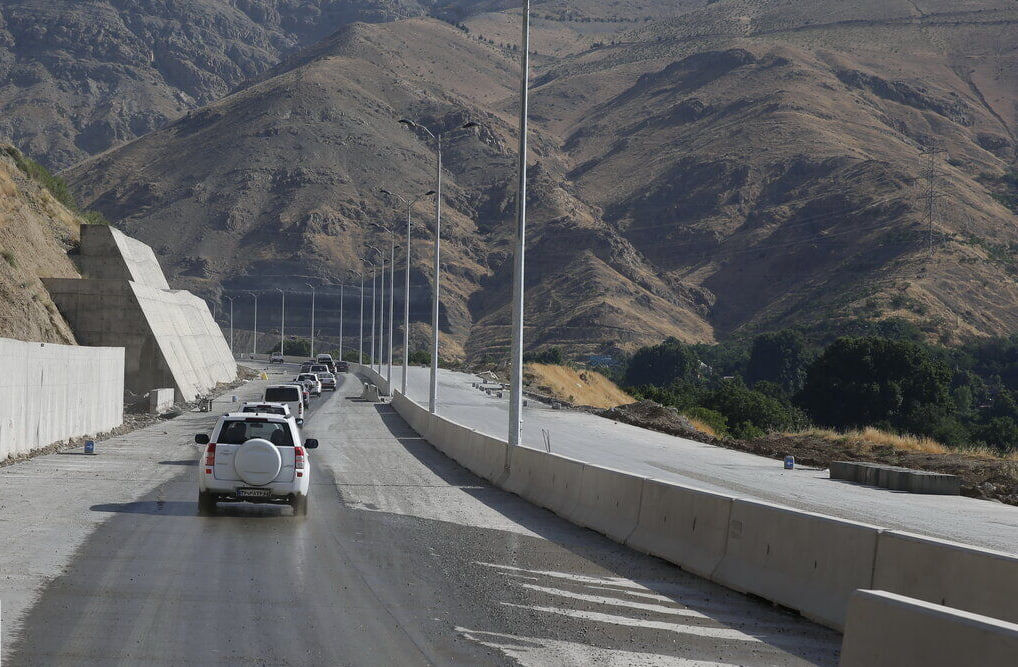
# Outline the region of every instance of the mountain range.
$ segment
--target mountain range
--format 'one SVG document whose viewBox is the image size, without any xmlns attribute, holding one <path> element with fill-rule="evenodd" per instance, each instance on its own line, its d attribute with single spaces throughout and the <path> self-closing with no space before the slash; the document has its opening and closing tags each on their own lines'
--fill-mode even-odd
<svg viewBox="0 0 1018 667">
<path fill-rule="evenodd" d="M 794 325 L 823 335 L 847 320 L 906 317 L 940 340 L 1011 333 L 1018 325 L 1018 287 L 1011 249 L 1017 242 L 1018 181 L 1014 178 L 1018 124 L 1018 3 L 1011 0 L 840 3 L 772 0 L 672 3 L 577 1 L 534 5 L 526 337 L 530 347 L 562 346 L 575 353 L 624 351 L 672 335 L 687 341 L 708 341 Z M 401 226 L 405 215 L 380 189 L 416 195 L 434 187 L 434 144 L 396 122 L 405 116 L 447 134 L 444 141 L 442 332 L 446 355 L 477 357 L 504 349 L 507 334 L 517 121 L 519 12 L 502 4 L 190 2 L 196 16 L 213 17 L 211 4 L 251 31 L 210 36 L 176 28 L 165 32 L 202 75 L 173 81 L 162 73 L 158 95 L 148 90 L 140 69 L 108 89 L 133 96 L 132 113 L 152 113 L 150 124 L 120 125 L 93 87 L 64 90 L 79 75 L 54 69 L 56 47 L 34 53 L 7 45 L 19 67 L 49 74 L 12 95 L 9 86 L 30 80 L 9 75 L 0 100 L 8 111 L 6 132 L 56 165 L 73 164 L 64 174 L 82 201 L 157 249 L 174 283 L 210 297 L 315 285 L 327 309 L 318 321 L 335 328 L 337 284 L 357 284 L 368 246 L 385 247 L 387 235 L 373 223 Z M 429 204 L 419 205 L 412 255 L 413 311 L 418 333 L 427 330 L 432 231 Z M 64 129 L 29 109 L 48 92 L 75 113 L 59 113 Z M 89 144 L 85 116 L 122 129 Z M 12 7 L 55 3 L 12 2 L 2 8 L 11 35 Z M 124 2 L 85 3 L 132 14 Z M 155 16 L 164 3 L 136 3 Z M 221 53 L 233 64 L 210 71 Z M 89 59 L 65 48 L 69 63 Z M 469 120 L 480 124 L 474 131 L 455 130 Z"/>
</svg>

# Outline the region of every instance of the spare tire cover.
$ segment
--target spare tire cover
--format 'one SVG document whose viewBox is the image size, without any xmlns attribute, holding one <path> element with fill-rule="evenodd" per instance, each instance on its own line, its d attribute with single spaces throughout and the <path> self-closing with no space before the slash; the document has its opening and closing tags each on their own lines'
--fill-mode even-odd
<svg viewBox="0 0 1018 667">
<path fill-rule="evenodd" d="M 237 474 L 244 482 L 256 486 L 267 484 L 277 477 L 281 468 L 281 456 L 276 446 L 266 439 L 256 438 L 246 441 L 237 451 L 234 457 L 234 466 Z"/>
</svg>

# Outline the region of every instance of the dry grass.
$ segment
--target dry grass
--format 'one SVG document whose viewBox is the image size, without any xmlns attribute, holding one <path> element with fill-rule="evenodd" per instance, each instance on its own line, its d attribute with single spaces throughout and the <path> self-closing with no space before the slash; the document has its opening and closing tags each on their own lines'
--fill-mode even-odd
<svg viewBox="0 0 1018 667">
<path fill-rule="evenodd" d="M 968 447 L 957 449 L 952 449 L 931 438 L 920 436 L 895 434 L 870 427 L 859 430 L 840 432 L 829 429 L 814 428 L 796 432 L 782 434 L 790 436 L 809 436 L 822 438 L 838 442 L 850 442 L 857 443 L 868 449 L 879 446 L 888 447 L 901 451 L 930 454 L 963 454 L 977 458 L 1018 461 L 1018 452 L 1004 454 L 987 447 Z"/>
<path fill-rule="evenodd" d="M 685 416 L 695 429 L 714 438 L 718 438 L 719 437 L 715 430 L 709 425 L 701 420 Z"/>
<path fill-rule="evenodd" d="M 571 403 L 602 408 L 610 408 L 636 401 L 616 385 L 598 372 L 589 370 L 581 370 L 565 366 L 533 363 L 526 365 L 525 370 L 528 376 L 528 381 L 534 386 L 548 390 L 555 397 Z"/>
</svg>

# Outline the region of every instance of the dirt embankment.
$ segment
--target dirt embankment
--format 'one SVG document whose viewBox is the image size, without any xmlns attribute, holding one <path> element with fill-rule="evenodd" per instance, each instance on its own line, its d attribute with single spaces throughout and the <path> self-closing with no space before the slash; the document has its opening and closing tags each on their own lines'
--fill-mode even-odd
<svg viewBox="0 0 1018 667">
<path fill-rule="evenodd" d="M 696 430 L 689 421 L 675 410 L 647 400 L 603 410 L 601 416 L 644 428 L 727 448 L 777 459 L 792 454 L 798 464 L 826 469 L 832 461 L 842 460 L 881 463 L 939 473 L 958 475 L 962 478 L 962 495 L 1018 505 L 1018 461 L 956 451 L 937 453 L 904 450 L 889 444 L 879 444 L 854 436 L 830 437 L 818 432 L 795 434 L 771 434 L 751 440 L 715 438 Z"/>
<path fill-rule="evenodd" d="M 570 404 L 600 408 L 610 408 L 620 405 L 632 403 L 634 399 L 605 377 L 596 371 L 551 364 L 531 363 L 525 365 L 524 376 L 525 384 L 540 393 Z"/>
</svg>

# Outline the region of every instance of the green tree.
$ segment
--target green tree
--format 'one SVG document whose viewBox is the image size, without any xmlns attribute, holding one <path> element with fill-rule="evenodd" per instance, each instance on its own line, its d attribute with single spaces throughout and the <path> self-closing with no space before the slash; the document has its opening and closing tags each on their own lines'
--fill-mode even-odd
<svg viewBox="0 0 1018 667">
<path fill-rule="evenodd" d="M 724 415 L 731 426 L 732 435 L 736 437 L 754 437 L 764 432 L 790 429 L 800 425 L 803 420 L 796 409 L 776 398 L 748 388 L 739 379 L 726 381 L 706 399 L 705 406 Z"/>
<path fill-rule="evenodd" d="M 669 385 L 675 381 L 688 380 L 696 376 L 700 362 L 690 346 L 684 344 L 674 337 L 670 337 L 658 345 L 642 348 L 634 354 L 627 367 L 624 381 L 627 386 L 636 386 L 650 384 L 662 387 Z"/>
<path fill-rule="evenodd" d="M 746 380 L 751 386 L 763 381 L 776 383 L 790 393 L 796 393 L 801 389 L 805 378 L 809 357 L 802 335 L 793 329 L 759 335 L 753 341 L 746 373 Z"/>
<path fill-rule="evenodd" d="M 840 338 L 830 345 L 808 368 L 804 386 L 796 400 L 818 424 L 839 428 L 852 428 L 883 424 L 921 434 L 928 434 L 930 425 L 921 417 L 933 411 L 948 412 L 952 406 L 948 390 L 951 374 L 945 362 L 925 347 L 909 341 L 896 341 L 873 337 L 860 338 Z"/>
</svg>

